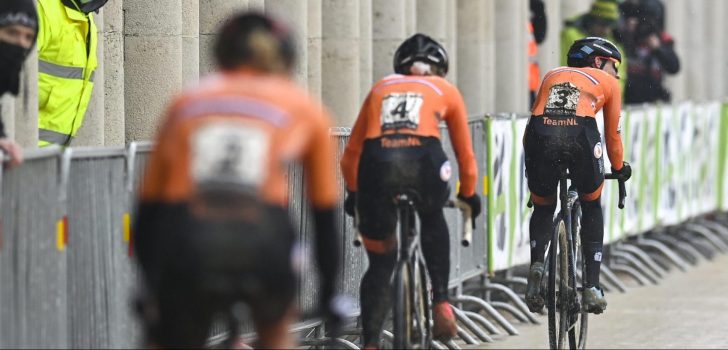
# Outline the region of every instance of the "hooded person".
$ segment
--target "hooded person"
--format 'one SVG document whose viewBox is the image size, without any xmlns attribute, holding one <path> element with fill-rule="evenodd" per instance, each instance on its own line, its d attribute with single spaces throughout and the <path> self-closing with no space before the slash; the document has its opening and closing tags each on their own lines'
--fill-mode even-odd
<svg viewBox="0 0 728 350">
<path fill-rule="evenodd" d="M 97 56 L 98 33 L 93 14 L 106 4 L 108 0 L 37 0 L 39 21 L 38 48 L 39 66 L 39 146 L 43 147 L 52 144 L 68 146 L 82 125 L 89 105 L 94 85 L 95 71 L 98 65 Z"/>
<path fill-rule="evenodd" d="M 24 62 L 36 41 L 38 26 L 37 14 L 32 0 L 2 0 L 0 4 L 0 97 L 6 93 L 17 96 L 20 90 L 20 75 Z M 0 115 L 0 147 L 10 158 L 9 166 L 14 166 L 22 162 L 22 155 L 20 147 L 11 140 L 7 139 Z"/>
</svg>

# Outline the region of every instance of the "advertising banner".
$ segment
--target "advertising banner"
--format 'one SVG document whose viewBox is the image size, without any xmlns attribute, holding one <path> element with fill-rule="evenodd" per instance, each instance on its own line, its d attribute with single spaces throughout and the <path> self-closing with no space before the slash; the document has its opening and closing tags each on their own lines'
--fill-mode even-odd
<svg viewBox="0 0 728 350">
<path fill-rule="evenodd" d="M 505 269 L 510 267 L 509 263 L 512 243 L 515 229 L 515 219 L 509 216 L 510 209 L 514 204 L 515 196 L 511 188 L 513 181 L 514 138 L 513 121 L 514 116 L 510 114 L 487 117 L 488 151 L 487 177 L 488 191 L 488 234 L 489 238 L 488 267 L 491 272 Z"/>
</svg>

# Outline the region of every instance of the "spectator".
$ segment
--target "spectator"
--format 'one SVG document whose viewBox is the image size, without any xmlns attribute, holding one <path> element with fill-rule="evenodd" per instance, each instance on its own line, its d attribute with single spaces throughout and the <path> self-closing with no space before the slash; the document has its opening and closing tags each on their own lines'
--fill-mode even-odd
<svg viewBox="0 0 728 350">
<path fill-rule="evenodd" d="M 35 42 L 37 33 L 38 25 L 36 10 L 31 0 L 1 0 L 0 5 L 0 97 L 7 92 L 13 95 L 18 95 L 20 84 L 20 74 L 23 64 Z M 0 149 L 10 157 L 9 167 L 16 166 L 22 162 L 22 150 L 18 144 L 7 138 L 0 115 Z"/>
<path fill-rule="evenodd" d="M 38 0 L 38 11 L 40 22 L 40 28 L 38 36 L 39 66 L 39 146 L 46 146 L 50 144 L 68 146 L 81 126 L 91 97 L 94 74 L 97 67 L 97 57 L 96 53 L 98 38 L 97 30 L 92 13 L 102 7 L 109 0 Z"/>
<path fill-rule="evenodd" d="M 635 1 L 627 1 L 620 6 L 624 17 L 621 32 L 625 46 L 625 53 L 629 58 L 629 64 L 627 68 L 627 78 L 625 90 L 625 104 L 651 103 L 659 101 L 669 102 L 671 98 L 669 91 L 662 85 L 663 73 L 676 74 L 680 68 L 679 58 L 674 50 L 674 39 L 664 31 L 664 8 L 660 0 L 637 0 Z"/>
<path fill-rule="evenodd" d="M 619 7 L 616 0 L 595 0 L 592 4 L 589 12 L 566 21 L 565 26 L 561 33 L 561 65 L 566 66 L 567 64 L 566 58 L 570 47 L 575 41 L 583 38 L 592 36 L 605 38 L 614 43 L 621 52 L 625 52 L 620 42 L 616 39 L 614 30 L 618 25 L 620 17 Z M 618 69 L 618 73 L 621 78 L 620 83 L 622 90 L 624 90 L 625 81 L 624 77 L 626 72 L 627 58 L 623 56 L 621 64 Z"/>
<path fill-rule="evenodd" d="M 528 55 L 529 61 L 528 65 L 529 83 L 529 93 L 530 99 L 529 108 L 533 104 L 540 82 L 540 68 L 538 62 L 538 46 L 542 43 L 545 38 L 546 33 L 547 23 L 544 4 L 542 0 L 530 0 L 529 4 L 531 16 L 528 26 L 529 35 L 528 50 Z"/>
</svg>

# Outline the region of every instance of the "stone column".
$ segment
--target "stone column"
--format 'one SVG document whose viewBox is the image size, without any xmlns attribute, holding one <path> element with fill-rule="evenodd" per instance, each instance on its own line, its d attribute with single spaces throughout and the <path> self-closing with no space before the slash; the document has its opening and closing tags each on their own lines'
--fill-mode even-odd
<svg viewBox="0 0 728 350">
<path fill-rule="evenodd" d="M 569 19 L 582 14 L 588 12 L 592 3 L 594 0 L 560 0 L 561 13 L 561 17 L 553 17 L 557 20 L 560 18 L 560 20 L 563 24 L 563 20 Z M 547 12 L 547 16 L 551 19 L 551 15 Z M 547 0 L 544 2 L 554 2 L 551 0 Z"/>
<path fill-rule="evenodd" d="M 273 17 L 281 21 L 287 25 L 294 34 L 296 44 L 296 66 L 294 72 L 294 77 L 301 86 L 307 86 L 308 74 L 308 68 L 307 57 L 308 45 L 307 41 L 308 35 L 308 28 L 307 13 L 308 5 L 305 1 L 295 0 L 267 0 L 265 4 L 265 11 Z"/>
<path fill-rule="evenodd" d="M 405 15 L 403 18 L 405 26 L 406 37 L 413 35 L 417 30 L 417 17 L 418 15 L 417 10 L 420 6 L 418 0 L 405 0 Z"/>
<path fill-rule="evenodd" d="M 407 17 L 406 7 L 406 0 L 372 0 L 372 49 L 373 71 L 373 80 L 377 81 L 385 76 L 393 73 L 392 61 L 394 52 L 404 39 L 408 38 L 407 23 L 403 19 Z"/>
<path fill-rule="evenodd" d="M 98 147 L 104 145 L 105 93 L 105 73 L 104 69 L 105 45 L 104 34 L 106 30 L 104 23 L 104 10 L 102 9 L 99 14 L 93 14 L 98 30 L 98 40 L 96 53 L 98 64 L 94 78 L 94 86 L 88 108 L 85 115 L 83 123 L 71 144 L 73 146 L 91 146 Z"/>
<path fill-rule="evenodd" d="M 322 7 L 322 98 L 333 114 L 338 126 L 351 126 L 355 120 L 359 109 L 360 87 L 359 72 L 359 3 L 350 1 L 330 0 L 322 0 Z"/>
<path fill-rule="evenodd" d="M 429 36 L 440 43 L 445 49 L 449 57 L 450 70 L 447 77 L 449 78 L 457 74 L 453 66 L 455 59 L 456 52 L 452 50 L 455 46 L 449 40 L 449 29 L 450 19 L 449 6 L 450 0 L 419 0 L 417 3 L 416 12 L 417 16 L 416 21 L 416 32 L 424 34 Z"/>
<path fill-rule="evenodd" d="M 182 65 L 184 61 L 182 56 L 182 0 L 159 0 L 157 1 L 125 1 L 123 7 L 125 14 L 125 61 L 124 65 L 125 86 L 126 132 L 127 140 L 147 140 L 153 138 L 159 121 L 173 94 L 182 87 Z"/>
<path fill-rule="evenodd" d="M 527 61 L 527 1 L 496 1 L 496 62 L 498 68 L 496 74 L 496 112 L 528 112 Z"/>
<path fill-rule="evenodd" d="M 192 84 L 198 81 L 200 76 L 200 57 L 199 26 L 199 17 L 200 13 L 199 0 L 182 0 L 182 52 L 183 52 L 182 80 L 184 85 Z"/>
<path fill-rule="evenodd" d="M 26 60 L 21 75 L 21 82 L 20 93 L 14 102 L 14 113 L 9 114 L 14 116 L 14 123 L 10 123 L 10 132 L 14 131 L 14 138 L 22 147 L 31 148 L 37 147 L 38 139 L 38 90 L 37 86 L 38 78 L 38 61 L 37 50 L 32 50 L 32 52 Z M 6 121 L 11 118 L 5 118 Z"/>
<path fill-rule="evenodd" d="M 199 14 L 199 70 L 201 75 L 207 74 L 213 71 L 215 67 L 214 56 L 212 52 L 215 37 L 220 25 L 233 14 L 239 11 L 248 10 L 249 0 L 199 0 L 199 7 L 201 10 Z"/>
<path fill-rule="evenodd" d="M 486 106 L 492 106 L 493 97 L 486 94 L 486 85 L 489 77 L 494 75 L 495 62 L 487 57 L 488 49 L 488 40 L 486 36 L 486 24 L 488 17 L 493 17 L 492 13 L 485 12 L 489 2 L 477 0 L 457 0 L 457 30 L 459 34 L 457 39 L 457 55 L 459 63 L 457 67 L 458 87 L 464 98 L 469 114 L 483 114 L 487 112 Z"/>
<path fill-rule="evenodd" d="M 667 75 L 665 78 L 665 85 L 672 95 L 672 101 L 676 102 L 688 99 L 687 84 L 687 67 L 692 64 L 691 61 L 692 55 L 689 46 L 688 23 L 685 19 L 688 12 L 688 2 L 680 0 L 663 0 L 665 5 L 666 17 L 666 31 L 674 37 L 675 43 L 674 49 L 680 60 L 681 70 L 675 75 Z"/>
<path fill-rule="evenodd" d="M 307 61 L 307 84 L 309 92 L 316 96 L 321 96 L 321 89 L 322 69 L 321 65 L 322 43 L 322 7 L 321 0 L 309 0 L 307 10 L 308 16 Z"/>
<path fill-rule="evenodd" d="M 721 100 L 726 101 L 728 83 L 725 78 L 728 78 L 728 65 L 725 54 L 728 52 L 728 48 L 726 31 L 728 28 L 725 21 L 725 17 L 728 12 L 728 5 L 725 1 L 715 0 L 708 0 L 705 4 L 703 11 L 708 15 L 707 23 L 708 27 L 704 40 L 703 47 L 707 50 L 709 55 L 707 59 L 711 63 L 704 68 L 708 92 L 708 97 L 712 100 Z"/>
<path fill-rule="evenodd" d="M 686 77 L 686 86 L 687 98 L 696 101 L 705 101 L 708 94 L 706 81 L 708 80 L 706 67 L 711 67 L 714 63 L 708 59 L 706 38 L 708 38 L 707 27 L 707 16 L 705 4 L 705 0 L 694 0 L 687 2 L 687 12 L 682 16 L 684 22 L 685 18 L 690 18 L 690 23 L 687 27 L 686 53 L 689 55 L 686 63 L 681 68 L 685 71 Z"/>
<path fill-rule="evenodd" d="M 363 102 L 367 95 L 373 83 L 372 41 L 372 0 L 360 0 L 359 4 L 360 38 L 359 42 L 360 58 L 360 101 Z"/>
<path fill-rule="evenodd" d="M 108 146 L 120 146 L 125 144 L 125 120 L 124 77 L 124 56 L 123 15 L 122 0 L 110 0 L 103 8 L 103 30 L 100 40 L 104 41 L 103 59 L 104 85 L 95 85 L 95 89 L 104 90 L 104 144 Z"/>
<path fill-rule="evenodd" d="M 547 31 L 545 39 L 538 47 L 539 51 L 538 59 L 542 76 L 550 70 L 559 66 L 560 64 L 560 33 L 563 28 L 563 23 L 561 11 L 563 6 L 557 1 L 544 0 L 547 22 Z M 530 18 L 530 11 L 528 17 Z"/>
</svg>

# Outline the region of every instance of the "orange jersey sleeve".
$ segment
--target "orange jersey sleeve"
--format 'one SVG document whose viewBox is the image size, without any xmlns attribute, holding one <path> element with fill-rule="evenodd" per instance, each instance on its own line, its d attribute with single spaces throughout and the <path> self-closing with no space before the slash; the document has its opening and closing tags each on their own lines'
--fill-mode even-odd
<svg viewBox="0 0 728 350">
<path fill-rule="evenodd" d="M 451 143 L 457 158 L 460 183 L 460 194 L 467 196 L 472 196 L 475 192 L 475 186 L 477 179 L 477 164 L 473 150 L 472 142 L 468 122 L 468 117 L 464 101 L 460 93 L 454 86 L 450 86 L 448 93 L 448 109 L 445 117 L 445 121 L 448 127 Z"/>
<path fill-rule="evenodd" d="M 621 93 L 619 84 L 616 79 L 604 79 L 605 85 L 609 86 L 607 94 L 609 94 L 603 108 L 604 128 L 605 138 L 608 156 L 613 168 L 617 170 L 621 170 L 623 163 L 623 146 L 620 134 L 619 127 L 621 108 Z"/>
</svg>

